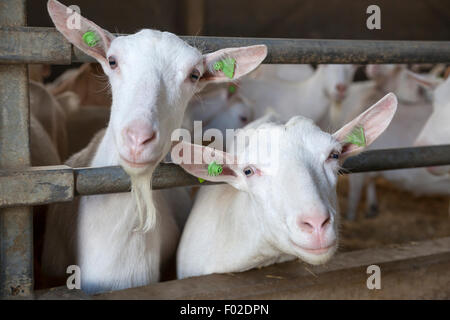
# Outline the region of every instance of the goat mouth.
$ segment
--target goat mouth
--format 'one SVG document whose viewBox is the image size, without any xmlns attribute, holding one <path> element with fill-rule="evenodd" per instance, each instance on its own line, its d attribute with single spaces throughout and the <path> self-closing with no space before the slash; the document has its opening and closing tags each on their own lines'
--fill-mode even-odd
<svg viewBox="0 0 450 320">
<path fill-rule="evenodd" d="M 143 168 L 148 167 L 148 166 L 153 164 L 153 162 L 152 161 L 142 162 L 136 162 L 130 161 L 121 156 L 120 157 L 121 161 L 127 166 L 134 168 Z"/>
<path fill-rule="evenodd" d="M 303 247 L 291 240 L 290 240 L 293 245 L 298 248 L 302 251 L 306 252 L 310 254 L 319 255 L 327 253 L 332 249 L 336 247 L 336 241 L 333 241 L 330 245 L 326 247 L 316 248 L 315 249 L 307 248 Z"/>
</svg>

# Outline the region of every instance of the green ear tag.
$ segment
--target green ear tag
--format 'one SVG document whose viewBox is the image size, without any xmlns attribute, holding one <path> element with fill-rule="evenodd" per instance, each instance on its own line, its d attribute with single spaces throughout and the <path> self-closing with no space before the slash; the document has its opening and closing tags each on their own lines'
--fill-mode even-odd
<svg viewBox="0 0 450 320">
<path fill-rule="evenodd" d="M 198 178 L 198 181 L 201 183 L 203 183 L 205 180 L 201 178 Z"/>
<path fill-rule="evenodd" d="M 214 161 L 208 165 L 208 175 L 211 176 L 217 176 L 221 174 L 223 170 L 222 166 L 218 164 Z"/>
<path fill-rule="evenodd" d="M 214 66 L 213 66 L 216 71 L 222 71 L 228 78 L 232 79 L 234 75 L 235 68 L 235 64 L 236 60 L 233 58 L 225 58 L 215 63 Z"/>
<path fill-rule="evenodd" d="M 87 31 L 87 32 L 83 34 L 82 38 L 85 43 L 90 47 L 94 47 L 98 42 L 99 38 L 98 40 L 96 33 L 92 31 Z"/>
<path fill-rule="evenodd" d="M 344 142 L 353 144 L 361 147 L 366 146 L 366 141 L 363 127 L 355 127 L 351 132 L 346 138 Z"/>
<path fill-rule="evenodd" d="M 229 93 L 233 94 L 234 93 L 236 92 L 236 86 L 231 84 L 232 85 L 229 85 L 228 89 Z"/>
</svg>

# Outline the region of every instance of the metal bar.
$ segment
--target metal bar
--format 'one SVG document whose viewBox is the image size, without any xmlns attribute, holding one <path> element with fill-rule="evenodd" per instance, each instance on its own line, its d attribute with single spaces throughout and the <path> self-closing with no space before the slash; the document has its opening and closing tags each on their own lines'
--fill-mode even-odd
<svg viewBox="0 0 450 320">
<path fill-rule="evenodd" d="M 0 170 L 0 207 L 10 207 L 18 204 L 25 205 L 40 205 L 55 202 L 69 201 L 73 200 L 74 194 L 74 177 L 72 168 L 65 166 L 56 166 L 52 167 L 35 167 L 23 170 Z"/>
<path fill-rule="evenodd" d="M 5 63 L 32 63 L 36 62 L 50 64 L 71 64 L 71 59 L 72 47 L 70 43 L 66 41 L 63 35 L 54 28 L 40 28 L 18 27 L 1 27 L 0 32 L 0 54 L 1 58 L 0 62 Z"/>
<path fill-rule="evenodd" d="M 355 40 L 295 39 L 252 38 L 214 37 L 204 37 L 182 36 L 181 38 L 204 52 L 209 52 L 227 47 L 235 47 L 259 44 L 266 44 L 269 49 L 268 56 L 263 63 L 353 63 L 357 64 L 376 63 L 445 63 L 450 61 L 450 41 L 389 41 Z M 68 64 L 72 62 L 94 62 L 93 58 L 86 55 L 76 48 L 70 49 L 71 45 L 53 28 L 22 27 L 14 28 L 8 28 L 0 27 L 0 63 L 43 63 Z M 32 39 L 40 39 L 39 45 Z M 40 52 L 38 48 L 44 49 Z"/>
<path fill-rule="evenodd" d="M 437 166 L 450 165 L 450 145 L 439 145 L 435 146 L 413 147 L 406 148 L 379 150 L 373 150 L 362 153 L 357 156 L 348 158 L 344 163 L 343 166 L 344 171 L 351 173 L 400 169 Z"/>
<path fill-rule="evenodd" d="M 0 168 L 22 168 L 30 165 L 29 138 L 29 108 L 28 85 L 28 74 L 26 65 L 0 65 Z M 0 210 L 0 298 L 26 297 L 32 295 L 33 283 L 33 245 L 32 240 L 33 220 L 31 207 L 18 207 Z M 15 26 L 26 24 L 26 0 L 2 0 L 0 4 L 0 25 Z"/>
<path fill-rule="evenodd" d="M 66 201 L 71 201 L 75 195 L 90 195 L 126 192 L 130 191 L 130 178 L 120 166 L 89 168 L 72 168 L 65 166 L 57 166 L 55 167 L 41 167 L 28 170 L 0 170 L 0 182 L 9 182 L 11 190 L 6 187 L 0 187 L 0 208 L 28 204 L 33 205 Z M 450 145 L 434 146 L 366 151 L 357 156 L 348 158 L 344 163 L 342 173 L 351 173 L 421 167 L 450 165 Z M 196 177 L 190 175 L 177 165 L 168 163 L 161 163 L 154 172 L 152 184 L 154 190 L 176 187 L 219 184 L 206 181 L 201 184 Z M 27 193 L 22 190 L 33 190 Z"/>
<path fill-rule="evenodd" d="M 450 165 L 450 145 L 418 147 L 366 151 L 356 156 L 348 158 L 344 163 L 342 173 L 351 173 L 409 168 Z M 120 166 L 112 167 L 90 168 L 84 169 L 75 169 L 76 179 L 76 191 L 78 195 L 88 195 L 104 193 L 125 192 L 130 191 L 130 181 L 128 176 Z M 187 186 L 219 184 L 206 181 L 200 184 L 199 180 L 186 172 L 176 164 L 161 163 L 154 173 L 152 184 L 154 189 L 163 189 L 173 187 L 180 187 Z"/>
</svg>

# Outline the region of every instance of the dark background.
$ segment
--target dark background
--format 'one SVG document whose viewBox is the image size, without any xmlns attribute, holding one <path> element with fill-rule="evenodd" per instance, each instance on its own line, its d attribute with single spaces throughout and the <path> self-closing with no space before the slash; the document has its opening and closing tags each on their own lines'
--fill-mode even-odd
<svg viewBox="0 0 450 320">
<path fill-rule="evenodd" d="M 66 5 L 78 5 L 81 9 L 81 13 L 101 26 L 113 32 L 132 33 L 142 28 L 154 28 L 182 35 L 241 36 L 250 37 L 324 38 L 347 39 L 410 40 L 450 40 L 450 0 L 280 0 L 276 1 L 272 0 L 61 0 Z M 46 0 L 28 0 L 28 26 L 52 26 L 46 10 Z M 381 7 L 381 30 L 367 30 L 366 25 L 366 8 L 373 3 Z"/>
<path fill-rule="evenodd" d="M 124 33 L 133 33 L 143 28 L 150 28 L 173 32 L 179 35 L 192 35 L 250 37 L 346 39 L 401 40 L 450 40 L 450 0 L 280 0 L 276 1 L 272 0 L 60 0 L 66 5 L 79 5 L 81 14 L 111 32 Z M 54 27 L 46 10 L 47 0 L 27 0 L 28 26 Z M 366 21 L 369 15 L 365 12 L 370 4 L 377 4 L 381 10 L 381 30 L 367 30 Z M 52 75 L 45 81 L 52 81 L 66 69 L 79 66 L 79 63 L 71 66 L 52 66 Z M 363 73 L 357 72 L 356 80 L 364 79 Z"/>
</svg>

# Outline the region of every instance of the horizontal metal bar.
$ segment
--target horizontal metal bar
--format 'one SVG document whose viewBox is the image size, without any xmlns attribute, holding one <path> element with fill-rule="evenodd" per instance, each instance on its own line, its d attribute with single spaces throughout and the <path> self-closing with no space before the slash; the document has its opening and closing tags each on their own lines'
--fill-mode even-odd
<svg viewBox="0 0 450 320">
<path fill-rule="evenodd" d="M 450 145 L 438 145 L 434 146 L 414 147 L 405 148 L 377 150 L 372 150 L 364 152 L 357 156 L 351 157 L 346 160 L 343 165 L 343 169 L 349 173 L 353 173 L 373 171 L 379 171 L 411 168 L 450 165 Z"/>
<path fill-rule="evenodd" d="M 65 166 L 54 166 L 52 167 L 34 167 L 22 170 L 0 170 L 0 207 L 9 207 L 19 205 L 39 205 L 53 202 L 68 201 L 72 200 L 74 196 L 74 177 L 72 168 Z"/>
<path fill-rule="evenodd" d="M 355 40 L 298 39 L 211 37 L 202 37 L 182 36 L 181 38 L 204 52 L 209 52 L 227 47 L 235 47 L 259 44 L 266 44 L 269 49 L 268 56 L 263 63 L 344 63 L 364 64 L 369 63 L 445 63 L 450 61 L 450 41 L 389 41 Z M 71 49 L 71 45 L 53 28 L 24 27 L 10 28 L 0 27 L 0 63 L 43 63 L 68 64 L 75 62 L 93 62 L 94 60 L 76 48 Z"/>
<path fill-rule="evenodd" d="M 56 202 L 71 201 L 75 195 L 89 195 L 126 192 L 130 190 L 130 178 L 120 166 L 88 168 L 72 168 L 65 166 L 57 166 L 53 167 L 37 167 L 26 170 L 0 170 L 0 208 L 26 204 L 33 205 Z M 343 165 L 342 173 L 351 173 L 421 167 L 450 165 L 450 145 L 433 146 L 365 151 L 357 156 L 348 158 Z M 196 177 L 190 175 L 177 165 L 170 163 L 161 163 L 154 172 L 152 184 L 154 190 L 176 187 L 219 184 L 206 181 L 201 184 Z"/>
<path fill-rule="evenodd" d="M 72 45 L 65 39 L 63 35 L 53 28 L 39 28 L 17 27 L 0 27 L 0 63 L 33 63 L 56 64 L 70 64 L 72 60 Z"/>
</svg>

